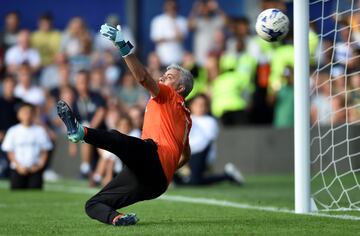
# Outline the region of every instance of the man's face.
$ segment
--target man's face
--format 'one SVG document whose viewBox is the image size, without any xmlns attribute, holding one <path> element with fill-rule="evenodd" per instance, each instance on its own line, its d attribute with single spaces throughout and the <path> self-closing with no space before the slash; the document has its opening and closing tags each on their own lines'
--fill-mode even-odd
<svg viewBox="0 0 360 236">
<path fill-rule="evenodd" d="M 24 30 L 20 32 L 18 36 L 18 46 L 19 44 L 22 48 L 26 49 L 29 48 L 30 44 L 30 35 L 29 31 L 25 30 Z"/>
<path fill-rule="evenodd" d="M 195 98 L 192 102 L 190 106 L 190 110 L 193 115 L 198 116 L 203 116 L 207 114 L 208 113 L 208 109 L 207 100 L 203 97 L 200 96 L 200 97 Z"/>
<path fill-rule="evenodd" d="M 19 23 L 19 18 L 17 14 L 12 13 L 8 15 L 7 15 L 5 19 L 5 25 L 7 26 L 5 26 L 7 30 L 13 32 L 11 31 L 15 31 L 18 27 Z"/>
<path fill-rule="evenodd" d="M 18 112 L 18 118 L 21 123 L 26 126 L 30 126 L 33 121 L 33 111 L 31 107 L 27 106 L 24 106 L 20 108 Z"/>
<path fill-rule="evenodd" d="M 88 91 L 89 86 L 88 82 L 89 84 L 88 77 L 84 74 L 77 74 L 75 79 L 76 81 L 76 87 L 77 91 L 81 94 L 86 94 Z"/>
<path fill-rule="evenodd" d="M 6 79 L 8 80 L 4 80 L 3 85 L 3 94 L 10 94 L 12 95 L 14 91 L 15 87 L 15 85 L 16 85 L 14 81 L 10 79 Z"/>
<path fill-rule="evenodd" d="M 17 73 L 17 77 L 19 82 L 23 86 L 27 88 L 30 87 L 31 83 L 31 72 L 29 68 L 24 66 L 20 68 Z"/>
<path fill-rule="evenodd" d="M 50 30 L 51 28 L 52 22 L 50 20 L 46 19 L 40 19 L 38 23 L 38 26 L 41 31 L 45 31 L 46 32 Z"/>
<path fill-rule="evenodd" d="M 166 1 L 164 7 L 165 12 L 172 15 L 176 15 L 177 9 L 176 1 Z"/>
<path fill-rule="evenodd" d="M 180 73 L 178 70 L 174 69 L 169 69 L 160 77 L 159 82 L 170 87 L 174 89 L 178 92 L 180 92 L 177 90 L 181 89 L 182 86 L 181 85 L 179 86 L 180 77 Z"/>
</svg>

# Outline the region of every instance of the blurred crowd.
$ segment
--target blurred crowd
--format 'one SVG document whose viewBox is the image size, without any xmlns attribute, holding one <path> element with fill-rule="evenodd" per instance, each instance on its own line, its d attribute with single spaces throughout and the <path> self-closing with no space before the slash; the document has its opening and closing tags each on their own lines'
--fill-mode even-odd
<svg viewBox="0 0 360 236">
<path fill-rule="evenodd" d="M 0 81 L 1 85 L 0 112 L 0 143 L 8 129 L 17 123 L 17 104 L 21 101 L 31 104 L 35 107 L 34 123 L 44 127 L 55 149 L 58 135 L 65 132 L 64 127 L 57 117 L 56 110 L 56 101 L 62 99 L 71 105 L 81 123 L 94 128 L 113 129 L 140 138 L 144 111 L 149 95 L 142 87 L 137 84 L 123 63 L 114 45 L 89 28 L 81 17 L 73 17 L 63 31 L 53 28 L 53 19 L 51 13 L 45 13 L 39 17 L 37 30 L 33 31 L 19 28 L 21 17 L 16 11 L 7 13 L 4 19 L 4 27 L 0 33 Z M 211 115 L 217 119 L 222 126 L 247 125 L 272 125 L 280 128 L 293 126 L 294 94 L 293 83 L 294 49 L 291 29 L 288 35 L 282 42 L 268 43 L 252 33 L 254 28 L 246 17 L 232 17 L 226 14 L 215 0 L 206 0 L 194 1 L 192 9 L 188 16 L 179 15 L 176 1 L 166 0 L 163 7 L 163 13 L 154 17 L 150 24 L 150 37 L 156 49 L 148 55 L 145 65 L 154 78 L 159 78 L 169 64 L 176 63 L 190 70 L 194 76 L 194 88 L 187 101 L 203 97 L 206 102 L 198 103 L 201 111 L 199 116 Z M 358 105 L 360 101 L 359 50 L 360 14 L 356 13 L 350 18 L 345 17 L 338 23 L 339 35 L 335 45 L 332 40 L 320 40 L 318 36 L 319 31 L 313 23 L 309 35 L 312 70 L 311 83 L 311 116 L 312 124 L 329 125 L 360 121 L 360 109 Z M 80 152 L 81 160 L 80 173 L 85 176 L 92 172 L 92 181 L 106 183 L 111 179 L 113 172 L 121 171 L 121 163 L 109 153 L 97 150 L 86 144 L 79 145 L 69 144 L 69 156 L 76 156 Z M 277 8 L 286 12 L 286 6 L 283 1 L 271 0 L 262 0 L 260 9 Z M 122 24 L 125 37 L 136 45 L 142 43 L 135 41 L 131 29 Z M 105 21 L 112 25 L 121 24 L 117 15 L 111 13 Z M 209 135 L 205 142 L 203 151 L 216 140 L 217 131 L 213 135 Z M 185 51 L 184 40 L 192 35 L 192 51 Z M 4 174 L 6 158 L 3 153 L 0 164 L 0 173 Z M 207 129 L 201 126 L 198 130 L 201 136 Z"/>
</svg>

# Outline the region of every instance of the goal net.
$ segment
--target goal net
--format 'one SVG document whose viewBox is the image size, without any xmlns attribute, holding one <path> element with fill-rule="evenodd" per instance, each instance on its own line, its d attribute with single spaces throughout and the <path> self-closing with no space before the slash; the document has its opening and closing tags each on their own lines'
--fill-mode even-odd
<svg viewBox="0 0 360 236">
<path fill-rule="evenodd" d="M 360 60 L 359 56 L 360 48 L 360 0 L 309 0 L 310 12 L 310 30 L 316 32 L 318 41 L 317 51 L 312 54 L 310 60 L 311 68 L 310 72 L 311 78 L 310 84 L 311 108 L 311 137 L 310 141 L 311 155 L 311 194 L 319 210 L 360 210 Z M 310 48 L 312 42 L 310 37 Z"/>
</svg>

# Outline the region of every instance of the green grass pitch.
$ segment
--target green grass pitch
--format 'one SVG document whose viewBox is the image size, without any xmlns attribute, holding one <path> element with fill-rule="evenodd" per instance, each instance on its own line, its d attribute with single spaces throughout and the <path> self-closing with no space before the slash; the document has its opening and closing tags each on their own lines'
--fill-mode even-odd
<svg viewBox="0 0 360 236">
<path fill-rule="evenodd" d="M 278 175 L 276 176 L 248 176 L 246 185 L 242 187 L 229 184 L 220 184 L 209 187 L 185 188 L 170 188 L 166 194 L 168 196 L 183 196 L 193 199 L 203 198 L 236 203 L 242 203 L 260 208 L 272 206 L 275 211 L 266 211 L 252 208 L 246 209 L 198 203 L 183 202 L 160 199 L 138 203 L 123 210 L 127 212 L 136 212 L 140 220 L 137 225 L 125 227 L 115 227 L 102 224 L 87 217 L 84 211 L 84 203 L 96 190 L 87 188 L 85 182 L 77 181 L 61 181 L 57 183 L 47 183 L 44 191 L 20 191 L 12 192 L 8 190 L 7 182 L 0 182 L 0 235 L 42 235 L 46 236 L 61 235 L 183 235 L 191 236 L 198 235 L 303 235 L 360 235 L 360 212 L 344 212 L 326 213 L 333 215 L 340 215 L 349 214 L 358 220 L 349 220 L 325 217 L 304 215 L 297 215 L 292 213 L 276 212 L 277 208 L 293 209 L 293 178 L 289 175 Z"/>
</svg>

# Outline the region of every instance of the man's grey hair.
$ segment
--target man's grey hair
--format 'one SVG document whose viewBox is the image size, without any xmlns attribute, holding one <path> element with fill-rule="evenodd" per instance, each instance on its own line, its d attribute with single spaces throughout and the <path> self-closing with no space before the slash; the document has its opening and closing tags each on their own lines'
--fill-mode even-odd
<svg viewBox="0 0 360 236">
<path fill-rule="evenodd" d="M 168 69 L 166 70 L 174 69 L 180 72 L 180 77 L 179 84 L 183 85 L 185 89 L 184 90 L 181 94 L 185 99 L 188 95 L 189 95 L 193 88 L 193 76 L 190 71 L 176 64 L 172 64 L 166 68 Z"/>
</svg>

